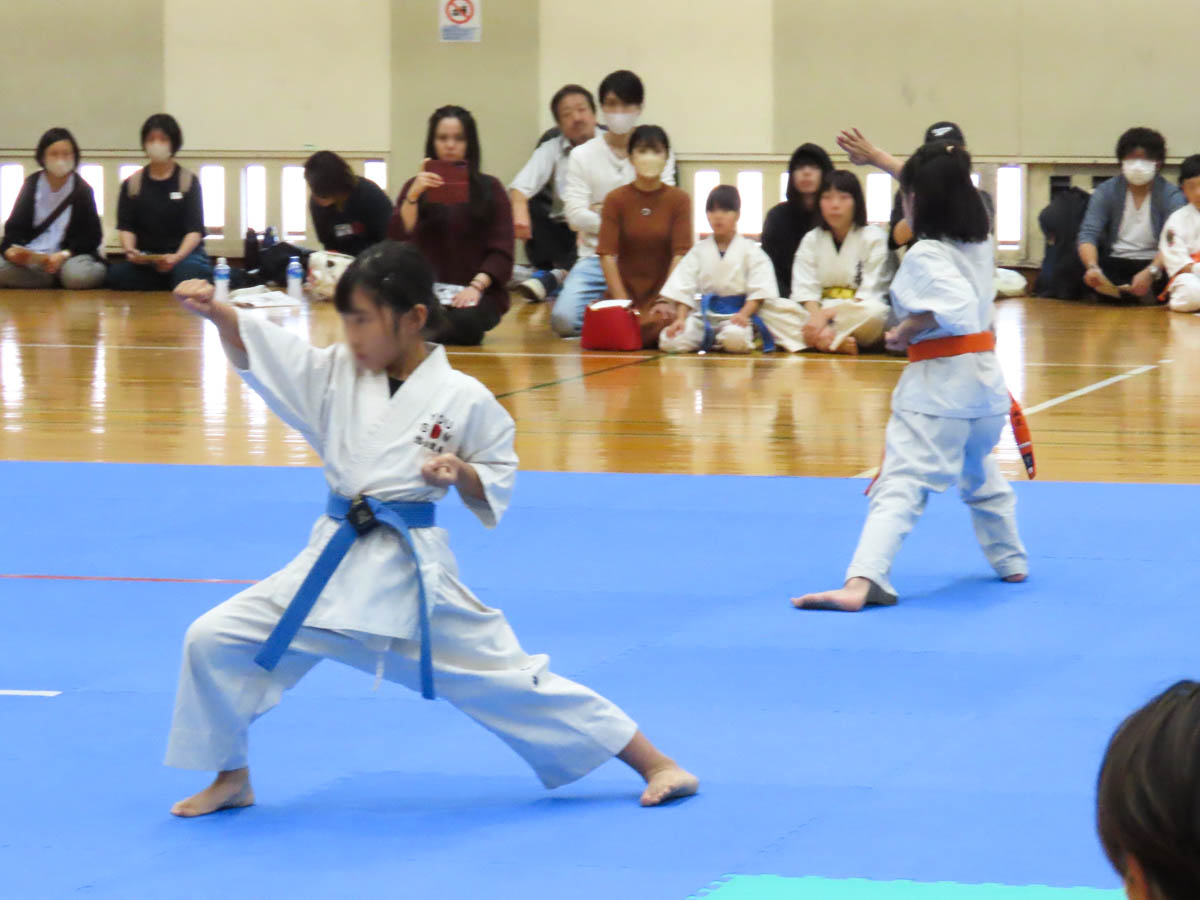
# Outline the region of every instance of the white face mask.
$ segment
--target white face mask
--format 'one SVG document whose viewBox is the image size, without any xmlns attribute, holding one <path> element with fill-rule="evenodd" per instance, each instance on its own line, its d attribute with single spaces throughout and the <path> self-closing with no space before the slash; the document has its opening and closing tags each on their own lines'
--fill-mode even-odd
<svg viewBox="0 0 1200 900">
<path fill-rule="evenodd" d="M 47 161 L 45 165 L 45 170 L 56 177 L 63 177 L 69 174 L 74 170 L 75 166 L 73 162 L 69 160 L 55 158 Z"/>
<path fill-rule="evenodd" d="M 1157 172 L 1157 166 L 1155 162 L 1148 160 L 1129 159 L 1122 162 L 1122 173 L 1128 182 L 1136 186 L 1144 186 L 1153 180 Z"/>
<path fill-rule="evenodd" d="M 624 112 L 620 113 L 605 113 L 606 121 L 609 131 L 617 135 L 623 135 L 629 133 L 635 127 L 640 116 L 640 112 Z"/>
<path fill-rule="evenodd" d="M 633 156 L 631 162 L 636 173 L 641 177 L 651 179 L 660 177 L 665 169 L 667 162 L 667 155 L 652 151 L 638 151 Z"/>
<path fill-rule="evenodd" d="M 151 161 L 158 162 L 163 162 L 171 158 L 171 147 L 169 143 L 159 142 L 154 142 L 145 144 L 145 150 L 146 154 Z"/>
</svg>

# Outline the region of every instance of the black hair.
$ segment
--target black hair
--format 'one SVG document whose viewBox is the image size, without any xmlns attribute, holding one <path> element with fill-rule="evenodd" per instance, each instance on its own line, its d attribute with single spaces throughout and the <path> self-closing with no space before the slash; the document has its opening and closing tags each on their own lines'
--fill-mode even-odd
<svg viewBox="0 0 1200 900">
<path fill-rule="evenodd" d="M 347 162 L 334 151 L 322 150 L 311 155 L 304 164 L 304 177 L 313 194 L 322 198 L 330 198 L 349 193 L 357 185 L 358 179 Z"/>
<path fill-rule="evenodd" d="M 419 305 L 427 306 L 428 316 L 425 328 L 426 332 L 433 332 L 442 315 L 441 305 L 434 292 L 435 276 L 431 265 L 419 249 L 413 244 L 388 239 L 376 244 L 359 254 L 346 269 L 337 283 L 334 300 L 336 308 L 341 314 L 352 311 L 352 294 L 357 289 L 369 294 L 377 306 L 390 308 L 396 316 L 403 315 Z"/>
<path fill-rule="evenodd" d="M 1200 176 L 1200 154 L 1193 154 L 1182 161 L 1179 172 L 1179 184 L 1182 185 L 1188 179 Z"/>
<path fill-rule="evenodd" d="M 71 132 L 67 129 L 62 127 L 54 127 L 49 129 L 40 137 L 35 150 L 35 158 L 39 166 L 44 167 L 44 155 L 49 146 L 63 140 L 67 141 L 72 145 L 76 166 L 80 159 L 80 151 L 77 143 Z"/>
<path fill-rule="evenodd" d="M 740 213 L 741 206 L 740 195 L 736 187 L 730 185 L 722 184 L 713 188 L 708 195 L 705 208 L 707 212 L 718 210 L 725 210 Z"/>
<path fill-rule="evenodd" d="M 949 121 L 940 121 L 934 123 L 927 128 L 924 135 L 924 144 L 940 140 L 966 146 L 966 138 L 960 127 L 956 123 Z"/>
<path fill-rule="evenodd" d="M 469 170 L 469 206 L 471 217 L 479 227 L 490 221 L 493 211 L 492 189 L 481 173 L 481 148 L 475 119 L 469 111 L 458 105 L 446 105 L 435 110 L 429 118 L 424 156 L 430 159 L 436 159 L 435 136 L 438 124 L 444 119 L 457 118 L 462 125 L 467 145 L 465 160 Z M 425 199 L 422 195 L 422 215 L 437 219 L 446 212 L 437 204 L 425 205 Z"/>
<path fill-rule="evenodd" d="M 596 112 L 595 98 L 589 90 L 579 84 L 567 84 L 559 89 L 550 100 L 550 109 L 555 122 L 559 121 L 558 106 L 564 98 L 574 95 L 580 95 L 585 98 L 592 112 Z"/>
<path fill-rule="evenodd" d="M 670 142 L 666 133 L 660 126 L 647 124 L 640 125 L 634 129 L 629 139 L 627 151 L 630 155 L 639 147 L 644 147 L 652 149 L 660 149 L 669 154 L 670 150 Z"/>
<path fill-rule="evenodd" d="M 630 70 L 618 70 L 609 74 L 601 81 L 597 95 L 602 106 L 609 92 L 615 95 L 622 103 L 641 106 L 644 102 L 644 87 L 640 78 Z"/>
<path fill-rule="evenodd" d="M 1164 900 L 1188 900 L 1200 896 L 1200 683 L 1181 680 L 1124 720 L 1110 740 L 1097 782 L 1097 828 L 1106 853 L 1115 869 L 1124 876 L 1129 857 L 1135 858 Z"/>
<path fill-rule="evenodd" d="M 815 166 L 821 169 L 823 176 L 833 171 L 833 164 L 827 152 L 817 144 L 811 143 L 805 143 L 796 148 L 789 161 L 788 168 L 788 180 L 786 194 L 787 202 L 794 205 L 801 202 L 801 195 L 796 189 L 792 177 L 795 170 L 805 166 Z"/>
<path fill-rule="evenodd" d="M 141 128 L 141 144 L 144 146 L 151 131 L 160 130 L 166 135 L 170 143 L 173 156 L 183 147 L 183 136 L 181 128 L 173 116 L 165 113 L 156 113 L 147 118 Z"/>
<path fill-rule="evenodd" d="M 987 239 L 990 228 L 989 217 L 978 191 L 971 180 L 971 158 L 964 146 L 944 141 L 935 141 L 918 148 L 905 164 L 900 173 L 901 190 L 912 195 L 912 227 L 916 239 L 956 240 L 966 242 L 980 242 Z"/>
<path fill-rule="evenodd" d="M 825 175 L 818 191 L 818 202 L 822 195 L 832 190 L 843 192 L 851 195 L 855 205 L 853 219 L 853 226 L 861 228 L 867 224 L 867 220 L 864 195 L 858 178 L 854 173 L 847 170 L 835 170 Z M 819 224 L 824 230 L 831 231 L 830 225 L 821 214 Z"/>
<path fill-rule="evenodd" d="M 1118 162 L 1122 162 L 1125 158 L 1135 150 L 1142 149 L 1148 158 L 1159 163 L 1165 162 L 1167 153 L 1165 139 L 1162 134 L 1155 130 L 1145 127 L 1132 127 L 1124 132 L 1120 137 L 1116 147 L 1116 157 Z"/>
</svg>

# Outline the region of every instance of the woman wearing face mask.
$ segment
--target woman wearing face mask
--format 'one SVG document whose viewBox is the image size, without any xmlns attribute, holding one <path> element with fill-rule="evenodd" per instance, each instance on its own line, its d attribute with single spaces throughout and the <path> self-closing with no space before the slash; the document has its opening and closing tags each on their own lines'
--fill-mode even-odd
<svg viewBox="0 0 1200 900">
<path fill-rule="evenodd" d="M 857 176 L 848 171 L 834 171 L 825 177 L 818 195 L 819 225 L 804 236 L 796 253 L 792 275 L 791 299 L 802 306 L 808 317 L 802 335 L 808 349 L 853 355 L 882 343 L 889 313 L 888 290 L 893 273 L 886 234 L 881 228 L 867 224 L 864 197 Z"/>
<path fill-rule="evenodd" d="M 644 104 L 644 86 L 636 74 L 626 69 L 607 74 L 599 86 L 598 95 L 608 130 L 573 149 L 569 157 L 563 197 L 564 213 L 569 226 L 577 233 L 579 258 L 568 274 L 551 314 L 551 326 L 558 335 L 566 337 L 580 334 L 585 308 L 604 295 L 609 286 L 596 251 L 604 201 L 610 192 L 634 180 L 635 174 L 630 157 L 630 139 Z M 661 180 L 668 185 L 675 185 L 675 160 L 669 155 Z"/>
<path fill-rule="evenodd" d="M 670 147 L 666 133 L 658 126 L 644 125 L 634 129 L 629 142 L 629 156 L 636 174 L 633 182 L 611 191 L 604 200 L 597 248 L 610 298 L 632 300 L 640 315 L 643 347 L 657 347 L 660 332 L 675 319 L 674 303 L 659 297 L 668 276 L 693 244 L 690 197 L 682 190 L 664 183 L 662 176 L 667 165 Z"/>
<path fill-rule="evenodd" d="M 75 171 L 79 161 L 79 149 L 73 135 L 65 128 L 53 128 L 44 133 L 37 144 L 35 157 L 41 169 L 26 179 L 5 225 L 3 239 L 0 244 L 0 287 L 34 289 L 60 286 L 74 290 L 97 288 L 104 282 L 105 267 L 99 256 L 102 231 L 92 187 Z"/>
<path fill-rule="evenodd" d="M 115 290 L 169 290 L 185 280 L 196 278 L 212 280 L 212 265 L 203 245 L 204 226 L 201 187 L 198 177 L 175 162 L 174 157 L 183 144 L 182 132 L 176 120 L 168 114 L 160 113 L 149 117 L 141 128 L 141 144 L 150 163 L 122 183 L 118 206 L 118 230 L 126 259 L 110 267 L 106 285 Z"/>
<path fill-rule="evenodd" d="M 486 333 L 496 326 L 511 304 L 507 286 L 513 272 L 514 230 L 510 199 L 501 181 L 481 171 L 481 149 L 474 117 L 464 108 L 451 105 L 436 109 L 429 120 L 423 164 L 401 189 L 389 227 L 389 238 L 415 243 L 432 265 L 444 306 L 444 321 L 431 337 L 438 344 L 479 345 Z M 465 203 L 446 203 L 427 196 L 428 190 L 444 186 L 443 178 L 425 167 L 432 160 L 466 163 L 469 200 Z"/>
<path fill-rule="evenodd" d="M 1164 281 L 1163 262 L 1158 250 L 1160 234 L 1168 216 L 1187 203 L 1183 193 L 1159 174 L 1166 157 L 1165 140 L 1161 134 L 1148 128 L 1136 127 L 1126 131 L 1118 141 L 1116 155 L 1121 167 L 1121 174 L 1104 182 L 1092 193 L 1077 239 L 1078 254 L 1085 268 L 1084 283 L 1099 295 L 1115 299 L 1125 298 L 1148 305 L 1154 303 Z"/>
<path fill-rule="evenodd" d="M 819 223 L 820 217 L 817 208 L 817 196 L 823 177 L 834 169 L 826 150 L 815 144 L 807 143 L 796 148 L 789 162 L 786 200 L 770 210 L 763 224 L 762 237 L 762 248 L 772 260 L 781 297 L 789 297 L 791 293 L 793 261 L 801 241 L 808 232 Z"/>
</svg>

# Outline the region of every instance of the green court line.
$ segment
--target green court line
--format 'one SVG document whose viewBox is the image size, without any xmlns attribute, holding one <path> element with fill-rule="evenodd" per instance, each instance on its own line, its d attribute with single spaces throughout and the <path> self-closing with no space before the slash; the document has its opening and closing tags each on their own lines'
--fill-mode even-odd
<svg viewBox="0 0 1200 900">
<path fill-rule="evenodd" d="M 1125 896 L 1123 891 L 1081 887 L 1019 886 L 995 884 L 962 884 L 950 882 L 926 883 L 910 881 L 875 881 L 864 879 L 831 879 L 815 877 L 785 877 L 770 875 L 735 875 L 692 896 L 691 900 L 817 900 L 1119 900 Z"/>
</svg>

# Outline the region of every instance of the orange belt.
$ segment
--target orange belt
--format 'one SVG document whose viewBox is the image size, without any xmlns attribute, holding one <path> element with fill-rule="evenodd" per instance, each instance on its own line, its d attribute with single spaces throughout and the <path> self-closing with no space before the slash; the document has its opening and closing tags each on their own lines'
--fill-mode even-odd
<svg viewBox="0 0 1200 900">
<path fill-rule="evenodd" d="M 1179 272 L 1171 276 L 1162 292 L 1158 297 L 1159 302 L 1167 302 L 1169 299 L 1170 290 L 1180 273 Z M 1192 254 L 1191 258 L 1193 263 L 1200 263 L 1200 252 Z"/>
<path fill-rule="evenodd" d="M 915 362 L 995 350 L 995 334 L 989 331 L 929 340 L 909 345 L 907 350 L 909 362 Z M 1010 392 L 1010 422 L 1018 448 L 1030 479 L 1034 479 L 1036 474 L 1032 435 L 1022 408 Z"/>
</svg>

